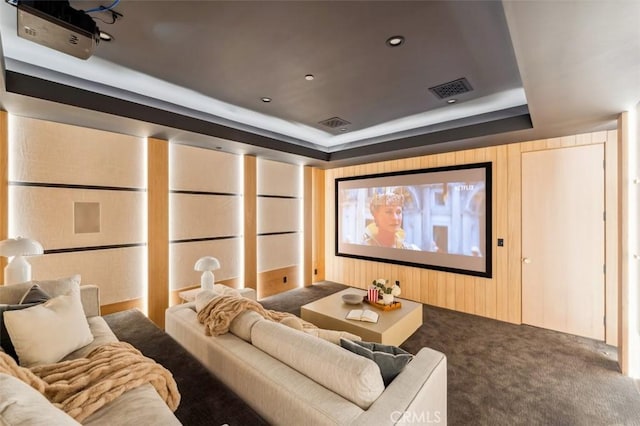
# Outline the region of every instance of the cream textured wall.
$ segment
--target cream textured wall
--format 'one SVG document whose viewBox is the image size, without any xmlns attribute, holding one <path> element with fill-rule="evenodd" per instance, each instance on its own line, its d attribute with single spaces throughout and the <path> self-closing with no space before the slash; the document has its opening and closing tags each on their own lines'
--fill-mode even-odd
<svg viewBox="0 0 640 426">
<path fill-rule="evenodd" d="M 9 219 L 12 229 L 22 235 L 35 236 L 47 250 L 81 247 L 145 242 L 144 230 L 139 213 L 145 211 L 145 192 L 37 187 L 11 186 L 8 191 L 12 206 L 20 206 L 12 210 Z M 74 202 L 98 202 L 100 207 L 100 233 L 74 233 Z"/>
<path fill-rule="evenodd" d="M 34 279 L 45 279 L 80 273 L 84 282 L 98 285 L 101 290 L 101 303 L 106 304 L 144 297 L 146 263 L 144 251 L 145 208 L 146 202 L 144 167 L 145 151 L 143 139 L 124 135 L 10 115 L 9 123 L 9 236 L 27 236 L 39 240 L 44 245 L 45 255 L 30 258 Z M 100 204 L 100 232 L 74 234 L 74 202 L 96 202 Z"/>
<path fill-rule="evenodd" d="M 175 290 L 199 285 L 201 273 L 193 270 L 196 261 L 203 256 L 213 256 L 219 259 L 222 268 L 214 272 L 216 281 L 226 280 L 240 277 L 243 266 L 242 259 L 242 160 L 241 156 L 174 143 L 169 148 L 170 224 L 170 289 Z"/>
<path fill-rule="evenodd" d="M 257 158 L 257 239 L 258 273 L 287 267 L 298 266 L 300 262 L 300 234 L 301 230 L 300 211 L 302 199 L 301 170 L 299 166 Z"/>
<path fill-rule="evenodd" d="M 10 139 L 9 153 L 10 157 L 9 174 L 9 181 L 41 182 L 142 188 L 145 186 L 144 168 L 140 167 L 144 160 L 144 140 L 142 139 L 120 134 L 11 115 L 10 122 Z"/>
</svg>

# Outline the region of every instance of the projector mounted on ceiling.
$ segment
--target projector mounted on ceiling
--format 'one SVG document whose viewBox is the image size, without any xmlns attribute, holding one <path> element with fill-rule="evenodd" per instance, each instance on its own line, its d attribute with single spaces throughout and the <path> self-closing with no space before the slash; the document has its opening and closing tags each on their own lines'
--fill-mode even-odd
<svg viewBox="0 0 640 426">
<path fill-rule="evenodd" d="M 17 28 L 18 36 L 81 59 L 87 59 L 92 55 L 99 40 L 99 29 L 93 19 L 83 11 L 72 8 L 67 0 L 61 1 L 41 1 L 17 0 Z"/>
</svg>

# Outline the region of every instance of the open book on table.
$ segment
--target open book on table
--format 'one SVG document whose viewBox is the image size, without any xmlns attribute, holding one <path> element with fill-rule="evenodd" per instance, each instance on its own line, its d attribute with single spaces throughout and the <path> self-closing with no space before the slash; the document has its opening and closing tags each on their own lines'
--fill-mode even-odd
<svg viewBox="0 0 640 426">
<path fill-rule="evenodd" d="M 356 309 L 357 310 L 352 310 L 347 314 L 346 319 L 357 320 L 366 322 L 377 323 L 379 314 L 375 312 L 370 310 L 366 310 Z"/>
</svg>

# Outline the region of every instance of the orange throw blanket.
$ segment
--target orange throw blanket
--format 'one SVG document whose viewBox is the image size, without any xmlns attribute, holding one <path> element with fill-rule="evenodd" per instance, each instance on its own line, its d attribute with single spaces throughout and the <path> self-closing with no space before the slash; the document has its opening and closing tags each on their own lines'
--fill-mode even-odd
<svg viewBox="0 0 640 426">
<path fill-rule="evenodd" d="M 173 412 L 179 406 L 180 395 L 173 377 L 169 371 L 153 360 L 142 355 L 137 349 L 125 342 L 114 342 L 97 347 L 87 357 L 68 361 L 34 367 L 30 369 L 18 366 L 13 358 L 0 351 L 0 372 L 12 375 L 28 384 L 43 394 L 55 405 L 80 422 L 127 391 L 147 383 L 151 384 Z"/>
</svg>

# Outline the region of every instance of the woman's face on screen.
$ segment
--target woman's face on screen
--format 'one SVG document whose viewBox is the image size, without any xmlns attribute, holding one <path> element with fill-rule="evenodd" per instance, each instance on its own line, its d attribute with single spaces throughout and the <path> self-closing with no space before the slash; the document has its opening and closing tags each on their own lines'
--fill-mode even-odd
<svg viewBox="0 0 640 426">
<path fill-rule="evenodd" d="M 394 233 L 399 230 L 402 224 L 402 206 L 398 205 L 384 205 L 377 208 L 374 213 L 374 219 L 380 233 L 381 232 Z"/>
</svg>

